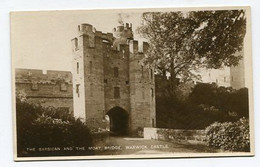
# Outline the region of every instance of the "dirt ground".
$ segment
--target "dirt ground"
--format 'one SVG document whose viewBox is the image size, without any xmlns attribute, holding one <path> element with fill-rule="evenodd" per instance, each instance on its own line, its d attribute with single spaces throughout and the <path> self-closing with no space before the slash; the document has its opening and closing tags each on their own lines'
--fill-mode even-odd
<svg viewBox="0 0 260 167">
<path fill-rule="evenodd" d="M 186 144 L 174 143 L 165 141 L 153 140 L 148 140 L 141 138 L 119 137 L 110 137 L 110 139 L 104 142 L 98 144 L 94 147 L 92 148 L 95 152 L 96 155 L 116 155 L 147 154 L 154 154 L 181 153 L 212 153 L 217 152 L 217 151 L 208 147 L 204 145 L 196 144 Z"/>
</svg>

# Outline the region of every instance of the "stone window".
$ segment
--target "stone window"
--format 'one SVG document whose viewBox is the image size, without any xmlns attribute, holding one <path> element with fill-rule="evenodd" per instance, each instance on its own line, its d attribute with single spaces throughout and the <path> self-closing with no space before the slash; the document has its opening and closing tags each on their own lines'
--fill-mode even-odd
<svg viewBox="0 0 260 167">
<path fill-rule="evenodd" d="M 106 79 L 104 79 L 104 83 L 107 83 L 109 81 Z"/>
<path fill-rule="evenodd" d="M 78 96 L 79 97 L 80 97 L 80 93 L 79 90 L 80 84 L 76 84 L 76 92 Z"/>
<path fill-rule="evenodd" d="M 76 50 L 80 49 L 78 47 L 78 40 L 79 39 L 75 38 L 75 50 Z"/>
<path fill-rule="evenodd" d="M 39 90 L 38 83 L 36 82 L 32 82 L 32 86 L 31 89 L 34 90 Z"/>
<path fill-rule="evenodd" d="M 150 77 L 152 81 L 153 79 L 153 69 L 150 69 Z"/>
<path fill-rule="evenodd" d="M 61 83 L 60 88 L 61 91 L 67 91 L 67 84 L 65 83 Z"/>
<path fill-rule="evenodd" d="M 129 81 L 126 81 L 127 86 L 129 83 Z"/>
<path fill-rule="evenodd" d="M 91 60 L 89 63 L 89 69 L 91 75 L 92 73 L 92 68 L 93 64 Z"/>
<path fill-rule="evenodd" d="M 79 62 L 77 62 L 77 74 L 79 74 Z"/>
<path fill-rule="evenodd" d="M 153 99 L 154 96 L 154 92 L 152 87 L 151 89 L 151 96 Z"/>
<path fill-rule="evenodd" d="M 118 71 L 118 67 L 114 67 L 114 77 L 118 77 L 119 73 Z"/>
<path fill-rule="evenodd" d="M 156 120 L 152 119 L 152 127 L 155 127 L 155 121 Z"/>
<path fill-rule="evenodd" d="M 120 88 L 118 87 L 114 87 L 114 98 L 120 98 Z"/>
</svg>

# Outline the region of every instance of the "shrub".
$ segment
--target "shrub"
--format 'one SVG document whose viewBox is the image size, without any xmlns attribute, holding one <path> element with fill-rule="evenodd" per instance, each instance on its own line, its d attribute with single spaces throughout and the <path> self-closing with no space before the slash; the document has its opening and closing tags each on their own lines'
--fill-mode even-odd
<svg viewBox="0 0 260 167">
<path fill-rule="evenodd" d="M 220 87 L 216 84 L 203 83 L 199 83 L 193 86 L 193 83 L 183 83 L 179 84 L 175 93 L 167 93 L 170 85 L 167 81 L 160 80 L 156 80 L 156 123 L 157 127 L 162 128 L 187 129 L 204 129 L 211 124 L 217 121 L 220 122 L 234 122 L 238 120 L 242 117 L 249 118 L 248 88 L 244 88 L 237 90 L 233 89 L 230 87 Z"/>
<path fill-rule="evenodd" d="M 107 121 L 104 119 L 101 121 L 96 118 L 90 118 L 86 119 L 86 121 L 87 125 L 91 132 L 92 133 L 106 131 L 106 130 L 109 126 Z"/>
<path fill-rule="evenodd" d="M 156 104 L 157 127 L 162 128 L 183 129 L 204 129 L 211 124 L 217 121 L 222 121 L 224 116 L 223 117 L 224 113 L 215 107 L 213 106 L 199 105 L 188 102 L 178 103 L 180 104 L 175 105 L 172 103 L 167 103 L 159 101 Z"/>
<path fill-rule="evenodd" d="M 16 103 L 16 111 L 17 133 L 17 148 L 18 156 L 42 156 L 46 155 L 49 156 L 72 155 L 86 155 L 93 154 L 93 152 L 87 149 L 84 151 L 77 151 L 74 147 L 82 147 L 86 148 L 93 145 L 91 135 L 88 127 L 82 122 L 78 119 L 76 119 L 70 115 L 66 115 L 59 110 L 54 108 L 45 108 L 41 106 L 30 103 L 24 98 L 19 98 L 22 96 L 17 96 Z M 52 147 L 58 147 L 62 150 L 48 151 L 40 151 L 39 148 L 49 148 Z M 32 152 L 28 152 L 27 148 L 35 148 L 36 150 Z M 68 148 L 68 147 L 72 148 L 72 151 L 64 151 L 64 148 Z"/>
<path fill-rule="evenodd" d="M 239 117 L 237 118 L 244 117 L 248 118 L 249 114 L 248 93 L 248 89 L 246 88 L 242 88 L 238 90 L 233 89 L 229 87 L 228 88 L 224 87 L 219 87 L 215 84 L 214 83 L 210 84 L 206 83 L 200 83 L 195 86 L 192 91 L 189 98 L 191 102 L 199 105 L 202 104 L 209 106 L 213 106 L 226 113 L 227 116 L 229 111 L 231 111 L 236 113 Z"/>
<path fill-rule="evenodd" d="M 231 151 L 238 151 L 249 152 L 250 150 L 250 145 L 249 126 L 249 122 L 246 118 L 242 118 L 236 122 L 228 122 L 222 123 L 216 122 L 206 128 L 206 141 L 208 145 L 208 146 L 220 149 Z"/>
</svg>

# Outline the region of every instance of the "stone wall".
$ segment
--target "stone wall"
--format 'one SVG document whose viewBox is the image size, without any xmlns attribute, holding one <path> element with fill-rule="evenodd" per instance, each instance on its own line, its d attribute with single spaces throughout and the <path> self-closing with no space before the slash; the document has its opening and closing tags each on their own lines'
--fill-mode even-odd
<svg viewBox="0 0 260 167">
<path fill-rule="evenodd" d="M 151 139 L 168 141 L 184 143 L 194 143 L 205 144 L 205 136 L 206 138 L 205 131 L 203 130 L 191 130 L 173 129 L 155 128 L 144 128 L 144 138 L 147 139 Z"/>
<path fill-rule="evenodd" d="M 102 122 L 108 112 L 117 107 L 121 108 L 128 113 L 128 125 L 130 132 L 135 131 L 139 128 L 156 126 L 155 123 L 155 98 L 154 77 L 153 68 L 146 66 L 144 66 L 141 60 L 144 56 L 148 48 L 148 43 L 143 43 L 143 47 L 138 47 L 138 41 L 133 40 L 132 26 L 128 24 L 125 26 L 118 26 L 113 32 L 115 37 L 110 33 L 106 34 L 96 30 L 92 25 L 86 24 L 82 24 L 78 26 L 78 36 L 72 40 L 73 62 L 73 76 L 74 114 L 76 117 L 80 117 L 86 120 L 93 119 Z M 116 97 L 116 92 L 119 92 L 119 97 Z"/>
<path fill-rule="evenodd" d="M 117 106 L 122 107 L 125 111 L 129 112 L 130 111 L 129 86 L 129 49 L 128 45 L 120 45 L 120 46 L 119 50 L 111 50 L 107 51 L 104 57 L 104 80 L 105 107 L 105 113 L 106 113 L 111 109 Z M 114 91 L 115 87 L 118 87 L 120 92 L 119 97 L 114 97 Z M 115 73 L 118 69 L 117 75 L 115 77 Z"/>
<path fill-rule="evenodd" d="M 85 106 L 86 118 L 95 118 L 101 122 L 103 121 L 104 115 L 105 106 L 104 103 L 104 68 L 103 63 L 104 65 L 103 52 L 103 43 L 101 37 L 95 36 L 86 36 L 83 40 L 83 48 L 79 49 L 83 49 L 84 67 L 84 74 L 83 74 L 79 76 L 84 76 L 84 84 L 85 90 L 84 94 L 85 98 L 85 103 L 79 105 Z M 96 34 L 98 33 L 96 30 Z"/>
<path fill-rule="evenodd" d="M 222 67 L 224 68 L 216 69 L 207 69 L 203 68 L 199 73 L 201 77 L 202 82 L 207 83 L 215 83 L 219 86 L 229 87 L 231 86 L 231 82 L 230 75 L 231 77 L 230 71 L 230 67 Z"/>
<path fill-rule="evenodd" d="M 155 86 L 153 68 L 150 67 L 144 64 L 142 61 L 144 54 L 139 52 L 137 54 L 134 50 L 130 57 L 130 93 L 131 91 L 130 97 L 131 107 L 132 129 L 134 129 L 146 127 L 156 127 L 155 112 Z M 138 45 L 137 41 L 134 45 Z"/>
<path fill-rule="evenodd" d="M 72 100 L 72 86 L 73 85 L 64 83 L 63 88 L 61 88 L 61 87 L 63 83 L 52 84 L 42 83 L 26 83 L 16 82 L 16 89 L 19 90 L 23 90 L 28 98 L 71 98 Z"/>
<path fill-rule="evenodd" d="M 242 58 L 239 62 L 239 64 L 237 66 L 233 67 L 233 65 L 230 69 L 231 79 L 231 87 L 235 89 L 237 89 L 244 88 L 245 86 L 245 71 L 244 62 L 244 58 Z M 241 52 L 235 54 L 242 56 L 241 55 L 243 56 L 244 52 L 243 49 Z"/>
<path fill-rule="evenodd" d="M 245 76 L 244 57 L 243 59 L 244 54 L 244 50 L 242 48 L 242 51 L 238 52 L 235 53 L 236 56 L 242 56 L 242 59 L 239 61 L 237 66 L 226 67 L 226 66 L 223 67 L 219 69 L 205 69 L 205 68 L 198 70 L 200 71 L 196 73 L 201 76 L 201 81 L 205 83 L 216 83 L 218 86 L 231 87 L 235 89 L 245 88 Z"/>
<path fill-rule="evenodd" d="M 72 113 L 73 109 L 73 104 L 72 81 L 72 76 L 70 72 L 64 71 L 53 71 L 49 70 L 45 72 L 41 70 L 27 69 L 16 69 L 15 74 L 15 83 L 16 91 L 24 92 L 26 96 L 29 101 L 34 103 L 39 104 L 45 107 L 49 107 L 49 106 L 57 108 L 61 108 Z"/>
</svg>

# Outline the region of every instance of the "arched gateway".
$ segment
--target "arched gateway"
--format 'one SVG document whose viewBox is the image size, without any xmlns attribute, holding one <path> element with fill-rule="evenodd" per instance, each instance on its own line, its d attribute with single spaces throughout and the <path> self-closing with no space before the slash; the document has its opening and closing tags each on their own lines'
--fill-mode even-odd
<svg viewBox="0 0 260 167">
<path fill-rule="evenodd" d="M 129 24 L 119 26 L 113 30 L 113 34 L 109 33 L 106 34 L 95 30 L 92 25 L 86 24 L 82 24 L 78 26 L 78 36 L 72 40 L 73 60 L 73 86 L 74 116 L 81 118 L 86 121 L 91 119 L 96 121 L 95 125 L 99 125 L 103 123 L 106 115 L 110 117 L 110 130 L 116 134 L 122 135 L 126 134 L 133 135 L 137 134 L 138 129 L 146 127 L 156 127 L 155 104 L 155 86 L 154 67 L 145 65 L 142 60 L 147 52 L 149 47 L 148 43 L 144 42 L 139 46 L 138 41 L 134 40 L 132 28 Z"/>
<path fill-rule="evenodd" d="M 109 110 L 106 115 L 110 116 L 109 117 L 110 125 L 110 130 L 112 134 L 117 135 L 126 135 L 128 132 L 128 119 L 129 119 L 127 111 L 126 111 L 122 108 L 117 106 Z"/>
</svg>

